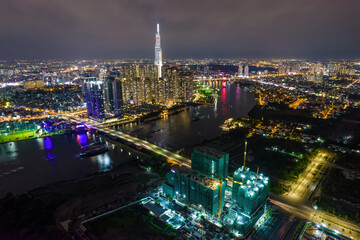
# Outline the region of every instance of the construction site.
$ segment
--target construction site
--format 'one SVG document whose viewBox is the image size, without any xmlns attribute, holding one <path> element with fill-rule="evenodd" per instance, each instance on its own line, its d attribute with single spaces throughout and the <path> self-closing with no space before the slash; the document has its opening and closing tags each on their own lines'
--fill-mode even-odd
<svg viewBox="0 0 360 240">
<path fill-rule="evenodd" d="M 196 147 L 192 154 L 191 168 L 183 166 L 173 165 L 162 185 L 149 194 L 144 198 L 100 215 L 84 220 L 80 224 L 80 229 L 88 235 L 97 238 L 114 238 L 127 235 L 135 235 L 143 238 L 150 235 L 160 239 L 225 239 L 244 238 L 251 234 L 253 229 L 259 228 L 268 222 L 271 215 L 271 211 L 267 204 L 267 200 L 269 189 L 269 178 L 257 172 L 253 172 L 243 166 L 234 173 L 234 179 L 227 175 L 229 154 L 207 147 Z M 142 226 L 143 221 L 150 222 L 146 228 Z M 122 219 L 131 219 L 131 224 Z"/>
<path fill-rule="evenodd" d="M 200 214 L 204 218 L 208 221 L 225 229 L 228 233 L 238 237 L 246 236 L 253 228 L 258 220 L 266 213 L 267 209 L 266 202 L 269 192 L 269 178 L 264 176 L 245 167 L 245 163 L 246 153 L 244 156 L 244 166 L 236 170 L 232 179 L 223 173 L 228 173 L 228 154 L 208 147 L 199 147 L 194 149 L 192 156 L 191 169 L 187 169 L 183 167 L 173 167 L 167 175 L 167 179 L 163 182 L 162 191 L 164 195 L 189 208 L 194 212 L 196 216 Z"/>
</svg>

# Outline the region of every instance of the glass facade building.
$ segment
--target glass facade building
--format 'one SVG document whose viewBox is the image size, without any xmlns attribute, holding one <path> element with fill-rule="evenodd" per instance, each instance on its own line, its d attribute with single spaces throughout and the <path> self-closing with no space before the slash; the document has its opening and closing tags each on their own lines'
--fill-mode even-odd
<svg viewBox="0 0 360 240">
<path fill-rule="evenodd" d="M 191 169 L 183 167 L 174 167 L 167 175 L 167 179 L 162 185 L 163 193 L 184 203 L 194 203 L 201 206 L 212 215 L 218 214 L 220 220 L 226 229 L 238 236 L 246 236 L 259 221 L 263 221 L 265 215 L 268 214 L 268 208 L 266 202 L 269 192 L 269 178 L 243 167 L 239 168 L 235 171 L 232 180 L 228 175 L 229 154 L 213 149 L 206 147 L 196 147 L 192 153 L 191 158 Z M 232 187 L 227 185 L 228 180 L 232 182 Z"/>
<path fill-rule="evenodd" d="M 227 178 L 228 174 L 229 154 L 208 147 L 200 146 L 195 148 L 191 155 L 191 168 L 196 171 L 200 172 L 206 175 L 211 176 L 215 178 Z"/>
<path fill-rule="evenodd" d="M 219 207 L 219 203 L 222 210 L 224 203 L 224 198 L 225 194 L 226 182 L 221 182 L 221 181 L 204 175 L 200 173 L 196 172 L 184 167 L 174 167 L 167 175 L 167 179 L 162 185 L 164 193 L 170 197 L 185 201 L 191 203 L 195 204 L 200 205 L 210 213 L 214 215 L 218 213 Z M 221 188 L 221 194 L 219 193 Z"/>
<path fill-rule="evenodd" d="M 87 112 L 88 116 L 97 120 L 101 120 L 105 118 L 104 103 L 103 90 L 104 92 L 103 86 L 103 82 L 99 81 L 94 77 L 89 77 L 91 78 L 86 78 L 84 82 L 84 87 L 87 105 Z"/>
<path fill-rule="evenodd" d="M 114 115 L 115 116 L 121 117 L 122 115 L 123 104 L 122 93 L 122 82 L 118 79 L 112 76 L 107 76 L 106 78 L 105 76 L 104 86 L 105 86 L 104 90 L 105 96 L 105 100 L 106 112 Z"/>
<path fill-rule="evenodd" d="M 242 210 L 246 213 L 250 215 L 254 213 L 260 206 L 264 204 L 268 196 L 269 192 L 269 178 L 251 171 L 246 167 L 244 172 L 243 166 L 234 172 L 232 194 L 232 198 Z"/>
</svg>

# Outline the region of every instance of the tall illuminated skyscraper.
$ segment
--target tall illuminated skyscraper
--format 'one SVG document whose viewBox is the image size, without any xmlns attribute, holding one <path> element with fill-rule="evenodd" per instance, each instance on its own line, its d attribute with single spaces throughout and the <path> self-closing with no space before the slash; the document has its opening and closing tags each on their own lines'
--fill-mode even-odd
<svg viewBox="0 0 360 240">
<path fill-rule="evenodd" d="M 162 52 L 161 48 L 160 35 L 159 24 L 157 24 L 157 31 L 155 37 L 155 64 L 158 68 L 158 78 L 161 78 L 162 76 L 161 71 L 163 63 L 162 62 Z"/>
<path fill-rule="evenodd" d="M 116 116 L 122 116 L 123 103 L 122 90 L 122 82 L 118 79 L 112 76 L 106 76 L 104 82 L 105 103 L 105 108 L 107 112 L 115 115 Z"/>
<path fill-rule="evenodd" d="M 93 120 L 102 121 L 105 117 L 104 105 L 104 101 L 103 92 L 104 92 L 103 85 L 103 81 L 100 81 L 94 77 L 90 77 L 85 79 L 84 83 L 85 93 L 87 105 L 87 113 L 89 117 L 95 119 Z"/>
</svg>

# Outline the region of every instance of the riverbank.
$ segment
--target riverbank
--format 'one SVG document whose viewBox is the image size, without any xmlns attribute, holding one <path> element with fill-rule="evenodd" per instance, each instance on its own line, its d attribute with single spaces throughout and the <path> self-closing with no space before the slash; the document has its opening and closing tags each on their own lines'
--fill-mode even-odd
<svg viewBox="0 0 360 240">
<path fill-rule="evenodd" d="M 166 118 L 168 116 L 174 115 L 184 111 L 192 107 L 193 106 L 198 106 L 202 105 L 211 106 L 210 104 L 204 103 L 188 103 L 190 104 L 176 106 L 168 109 L 164 109 L 149 113 L 143 116 L 124 121 L 120 121 L 108 123 L 105 123 L 104 126 L 108 127 L 119 126 L 133 123 L 144 122 L 149 122 L 157 120 Z"/>
<path fill-rule="evenodd" d="M 24 194 L 18 195 L 7 193 L 5 197 L 0 200 L 0 205 L 5 206 L 10 206 L 5 209 L 0 209 L 0 238 L 7 236 L 16 239 L 34 238 L 39 239 L 67 239 L 68 236 L 66 231 L 71 231 L 76 227 L 78 216 L 81 219 L 88 218 L 101 213 L 118 207 L 143 197 L 148 191 L 152 191 L 158 187 L 166 173 L 170 170 L 170 165 L 166 163 L 166 159 L 154 154 L 147 154 L 112 140 L 106 140 L 117 145 L 122 152 L 127 152 L 126 149 L 130 150 L 125 156 L 131 156 L 127 160 L 114 165 L 111 171 L 91 173 L 83 177 L 67 180 L 54 182 L 34 189 Z"/>
<path fill-rule="evenodd" d="M 147 122 L 159 119 L 166 118 L 168 116 L 176 114 L 186 110 L 192 106 L 191 105 L 185 106 L 184 106 L 176 108 L 171 108 L 168 110 L 164 110 L 157 114 L 159 115 L 151 117 L 146 117 L 143 119 L 142 120 L 143 122 Z"/>
</svg>

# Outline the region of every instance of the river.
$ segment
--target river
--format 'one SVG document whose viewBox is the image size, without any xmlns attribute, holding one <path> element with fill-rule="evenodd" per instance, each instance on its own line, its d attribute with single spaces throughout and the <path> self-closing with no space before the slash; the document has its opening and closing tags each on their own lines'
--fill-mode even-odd
<svg viewBox="0 0 360 240">
<path fill-rule="evenodd" d="M 215 87 L 220 87 L 219 94 L 214 106 L 200 106 L 192 107 L 182 112 L 169 116 L 165 119 L 161 119 L 149 122 L 137 123 L 133 123 L 117 128 L 140 138 L 172 151 L 176 151 L 189 148 L 194 145 L 200 143 L 205 139 L 210 139 L 218 136 L 224 133 L 220 126 L 226 119 L 231 118 L 247 117 L 249 112 L 256 103 L 255 94 L 235 84 L 228 84 L 224 87 L 217 85 Z M 195 119 L 200 119 L 195 121 Z"/>
<path fill-rule="evenodd" d="M 110 149 L 108 152 L 95 156 L 83 158 L 79 156 L 82 147 L 99 139 L 95 140 L 96 134 L 84 133 L 82 134 L 71 134 L 33 139 L 23 141 L 0 144 L 0 198 L 7 192 L 11 192 L 16 194 L 25 192 L 36 187 L 52 182 L 79 178 L 95 172 L 111 170 L 113 165 L 131 159 L 135 153 L 129 152 L 118 146 L 105 141 Z"/>
<path fill-rule="evenodd" d="M 56 181 L 80 178 L 92 173 L 109 170 L 116 164 L 128 160 L 134 156 L 134 152 L 129 152 L 119 146 L 108 143 L 111 149 L 106 153 L 86 158 L 79 157 L 81 147 L 94 141 L 95 135 L 89 133 L 85 134 L 70 134 L 34 139 L 23 141 L 0 144 L 0 197 L 9 191 L 16 194 L 23 193 L 31 189 Z M 256 103 L 254 94 L 234 84 L 229 84 L 225 86 L 212 86 L 219 88 L 219 95 L 214 106 L 200 106 L 192 107 L 182 112 L 169 116 L 165 119 L 161 119 L 139 124 L 130 124 L 120 127 L 126 132 L 149 141 L 167 149 L 174 151 L 189 148 L 194 145 L 200 143 L 205 139 L 210 139 L 218 136 L 223 133 L 219 126 L 228 118 L 246 117 L 248 113 Z M 194 117 L 200 120 L 193 121 Z"/>
</svg>

